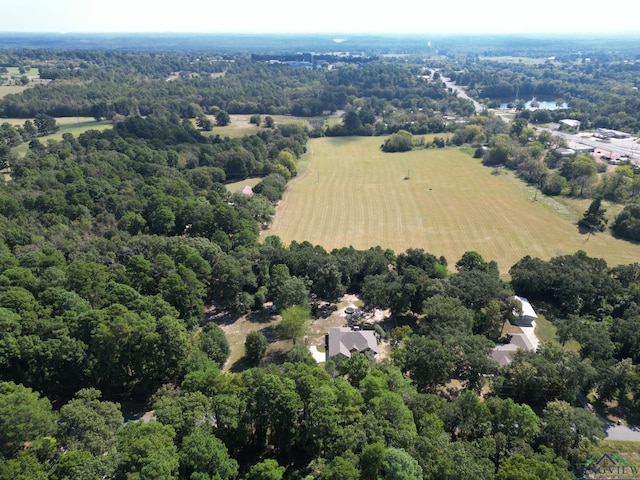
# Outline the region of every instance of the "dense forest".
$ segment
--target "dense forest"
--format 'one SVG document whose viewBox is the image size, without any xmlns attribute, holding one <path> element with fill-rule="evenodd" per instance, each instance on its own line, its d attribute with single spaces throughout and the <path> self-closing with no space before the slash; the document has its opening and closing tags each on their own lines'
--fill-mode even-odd
<svg viewBox="0 0 640 480">
<path fill-rule="evenodd" d="M 569 110 L 555 115 L 575 116 L 578 109 L 595 125 L 620 116 L 617 109 L 603 110 L 596 89 L 617 95 L 629 115 L 615 127 L 637 133 L 632 90 L 607 88 L 607 81 L 629 82 L 633 74 L 607 77 L 599 64 L 575 63 L 574 75 L 586 75 L 579 83 L 551 63 L 536 67 L 558 76 L 537 77 L 534 67 L 467 61 L 464 72 L 440 56 L 347 62 L 311 69 L 256 61 L 245 55 L 85 50 L 0 50 L 0 65 L 37 69 L 45 82 L 0 100 L 0 116 L 19 118 L 21 122 L 0 127 L 0 159 L 7 175 L 0 190 L 0 479 L 363 479 L 567 479 L 596 452 L 603 433 L 601 422 L 577 401 L 583 394 L 599 405 L 615 401 L 624 411 L 636 412 L 640 401 L 640 264 L 611 266 L 580 251 L 546 260 L 526 256 L 511 267 L 509 280 L 500 277 L 496 263 L 471 251 L 454 260 L 417 248 L 396 252 L 375 247 L 361 251 L 348 246 L 330 251 L 308 242 L 284 243 L 272 235 L 259 242 L 260 226 L 268 223 L 312 135 L 390 135 L 407 140 L 410 148 L 465 148 L 490 167 L 507 166 L 548 194 L 594 197 L 589 226 L 599 218 L 602 198 L 635 207 L 640 180 L 630 165 L 599 177 L 597 164 L 588 154 L 563 159 L 552 153 L 558 140 L 532 128 L 523 110 L 510 125 L 487 111 L 476 113 L 473 104 L 446 87 L 440 75 L 447 75 L 487 98 L 512 93 L 516 78 L 527 78 L 532 93 L 541 94 L 546 77 L 555 81 L 553 95 L 569 103 Z M 364 354 L 333 358 L 320 367 L 299 339 L 311 323 L 323 321 L 323 308 L 348 293 L 358 294 L 366 310 L 389 309 L 392 319 L 374 330 L 391 352 L 382 362 Z M 291 341 L 291 350 L 281 358 L 265 358 L 267 338 L 260 333 L 247 337 L 247 369 L 231 373 L 223 369 L 231 347 L 211 312 L 238 317 L 264 308 L 275 303 L 283 319 L 277 337 Z M 488 356 L 519 308 L 512 295 L 527 296 L 557 329 L 559 342 L 546 342 L 536 351 L 519 351 L 508 365 L 500 366 Z M 237 138 L 206 135 L 208 117 L 229 120 L 219 112 L 309 117 L 343 110 L 342 122 L 332 125 L 261 122 L 257 133 Z M 40 137 L 56 130 L 55 116 L 80 115 L 113 119 L 113 128 L 44 140 Z M 154 411 L 150 422 L 125 419 L 122 406 L 134 402 Z M 227 191 L 224 182 L 260 176 L 251 196 Z M 633 72 L 637 64 L 613 57 L 608 71 Z M 436 142 L 420 142 L 424 133 L 443 134 Z M 12 147 L 29 141 L 26 155 L 16 154 Z M 511 84 L 507 93 L 491 75 Z M 602 82 L 585 80 L 601 72 Z"/>
</svg>

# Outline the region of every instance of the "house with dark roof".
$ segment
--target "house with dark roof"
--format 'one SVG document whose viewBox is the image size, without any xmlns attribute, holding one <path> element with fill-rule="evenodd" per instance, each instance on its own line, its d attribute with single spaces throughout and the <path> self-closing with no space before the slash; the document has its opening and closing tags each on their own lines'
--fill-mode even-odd
<svg viewBox="0 0 640 480">
<path fill-rule="evenodd" d="M 524 334 L 509 334 L 507 338 L 508 343 L 500 344 L 495 347 L 489 356 L 498 363 L 501 367 L 511 363 L 514 354 L 519 350 L 523 350 L 532 351 L 536 350 L 536 347 L 528 336 Z"/>
<path fill-rule="evenodd" d="M 348 359 L 353 352 L 365 353 L 370 351 L 374 354 L 378 354 L 378 346 L 375 331 L 354 329 L 347 327 L 331 327 L 327 335 L 326 342 L 326 356 L 327 360 L 331 357 L 338 355 L 342 355 Z"/>
</svg>

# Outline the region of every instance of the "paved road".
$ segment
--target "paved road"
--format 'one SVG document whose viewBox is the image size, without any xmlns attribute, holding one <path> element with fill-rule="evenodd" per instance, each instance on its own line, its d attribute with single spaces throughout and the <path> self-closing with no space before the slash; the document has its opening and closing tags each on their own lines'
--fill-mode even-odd
<svg viewBox="0 0 640 480">
<path fill-rule="evenodd" d="M 455 82 L 452 82 L 449 78 L 441 77 L 442 80 L 448 88 L 450 88 L 455 91 L 456 91 L 459 97 L 472 101 L 475 107 L 476 113 L 480 113 L 486 110 L 486 106 L 478 102 L 472 98 L 468 96 L 463 88 L 457 86 Z"/>
<path fill-rule="evenodd" d="M 618 425 L 609 421 L 596 412 L 592 404 L 591 405 L 582 393 L 578 393 L 577 398 L 584 408 L 592 412 L 602 424 L 607 440 L 612 440 L 633 441 L 640 442 L 640 427 L 632 426 Z"/>
<path fill-rule="evenodd" d="M 632 427 L 621 425 L 616 425 L 609 423 L 605 425 L 606 440 L 614 440 L 633 441 L 640 442 L 640 427 Z"/>
</svg>

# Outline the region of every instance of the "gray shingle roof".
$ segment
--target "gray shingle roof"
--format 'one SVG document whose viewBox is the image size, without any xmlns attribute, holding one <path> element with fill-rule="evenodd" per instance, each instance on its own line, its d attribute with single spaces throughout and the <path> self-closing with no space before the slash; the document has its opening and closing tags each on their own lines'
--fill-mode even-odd
<svg viewBox="0 0 640 480">
<path fill-rule="evenodd" d="M 516 351 L 521 349 L 531 351 L 535 350 L 535 347 L 527 336 L 523 334 L 512 334 L 509 343 L 497 345 L 493 350 L 490 356 L 501 366 L 504 366 L 511 363 L 512 358 Z"/>
<path fill-rule="evenodd" d="M 346 327 L 333 327 L 329 329 L 328 340 L 327 358 L 340 354 L 348 358 L 350 357 L 353 351 L 363 352 L 369 350 L 378 353 L 378 349 L 376 337 L 374 332 L 369 330 L 359 331 L 361 330 L 352 330 Z"/>
</svg>

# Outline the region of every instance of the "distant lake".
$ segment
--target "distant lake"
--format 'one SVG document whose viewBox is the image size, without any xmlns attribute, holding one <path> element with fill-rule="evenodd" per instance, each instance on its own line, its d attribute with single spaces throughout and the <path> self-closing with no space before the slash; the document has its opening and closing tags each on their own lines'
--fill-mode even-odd
<svg viewBox="0 0 640 480">
<path fill-rule="evenodd" d="M 560 109 L 564 109 L 568 108 L 567 103 L 562 103 L 559 107 L 555 101 L 550 101 L 538 100 L 533 98 L 525 103 L 525 108 L 531 110 L 542 109 L 553 110 Z M 508 102 L 500 103 L 500 108 L 505 110 L 509 109 L 508 104 L 511 103 L 515 105 L 516 101 Z M 534 106 L 531 106 L 533 102 Z"/>
</svg>

